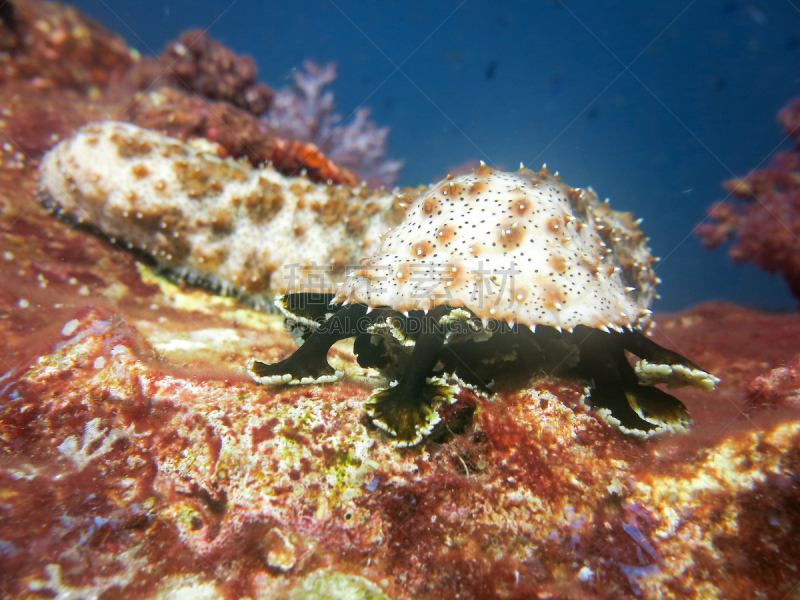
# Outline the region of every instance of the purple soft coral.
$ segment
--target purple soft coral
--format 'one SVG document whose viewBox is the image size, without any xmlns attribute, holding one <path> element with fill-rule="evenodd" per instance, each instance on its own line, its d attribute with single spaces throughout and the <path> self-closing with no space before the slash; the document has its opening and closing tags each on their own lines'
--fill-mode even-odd
<svg viewBox="0 0 800 600">
<path fill-rule="evenodd" d="M 335 113 L 336 106 L 331 91 L 323 91 L 324 87 L 336 79 L 336 66 L 333 62 L 322 67 L 307 59 L 303 64 L 303 70 L 295 73 L 293 87 L 284 89 L 277 93 L 271 110 L 265 120 L 278 135 L 300 141 L 313 143 L 339 166 L 353 171 L 371 187 L 390 186 L 396 179 L 398 172 L 404 161 L 384 159 L 389 127 L 380 128 L 368 119 L 370 112 L 368 108 L 360 108 L 355 111 L 353 121 L 346 125 L 342 125 L 342 116 Z"/>
</svg>

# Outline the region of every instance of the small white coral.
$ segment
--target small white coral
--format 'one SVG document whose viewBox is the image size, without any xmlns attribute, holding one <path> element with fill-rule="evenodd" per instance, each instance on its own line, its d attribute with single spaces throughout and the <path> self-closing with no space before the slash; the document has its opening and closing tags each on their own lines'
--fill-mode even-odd
<svg viewBox="0 0 800 600">
<path fill-rule="evenodd" d="M 112 588 L 120 588 L 130 583 L 135 573 L 144 566 L 144 559 L 137 559 L 132 561 L 122 569 L 120 573 L 107 577 L 94 577 L 89 585 L 78 587 L 74 587 L 62 580 L 60 564 L 52 563 L 45 566 L 45 571 L 48 581 L 34 580 L 28 582 L 28 590 L 35 593 L 48 592 L 53 600 L 97 600 Z"/>
<path fill-rule="evenodd" d="M 134 427 L 132 423 L 127 429 L 114 429 L 108 430 L 100 428 L 101 418 L 96 418 L 87 422 L 84 426 L 84 432 L 80 447 L 77 436 L 68 436 L 57 448 L 64 456 L 68 458 L 81 470 L 87 466 L 91 461 L 104 455 L 111 451 L 114 443 L 118 440 L 128 438 L 133 434 Z M 102 442 L 94 450 L 90 449 L 98 441 Z"/>
</svg>

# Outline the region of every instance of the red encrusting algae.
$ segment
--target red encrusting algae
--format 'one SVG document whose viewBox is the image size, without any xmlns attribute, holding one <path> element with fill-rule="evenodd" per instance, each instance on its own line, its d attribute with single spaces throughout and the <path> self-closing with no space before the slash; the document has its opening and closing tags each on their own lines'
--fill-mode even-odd
<svg viewBox="0 0 800 600">
<path fill-rule="evenodd" d="M 736 240 L 728 252 L 735 263 L 752 262 L 758 267 L 770 273 L 778 273 L 784 278 L 792 294 L 800 301 L 800 99 L 795 99 L 780 111 L 778 116 L 786 135 L 794 144 L 793 149 L 775 154 L 770 166 L 753 171 L 744 177 L 727 180 L 724 184 L 730 195 L 743 202 L 720 201 L 710 207 L 708 213 L 713 222 L 700 224 L 695 231 L 709 249 L 713 249 L 724 243 Z"/>
</svg>

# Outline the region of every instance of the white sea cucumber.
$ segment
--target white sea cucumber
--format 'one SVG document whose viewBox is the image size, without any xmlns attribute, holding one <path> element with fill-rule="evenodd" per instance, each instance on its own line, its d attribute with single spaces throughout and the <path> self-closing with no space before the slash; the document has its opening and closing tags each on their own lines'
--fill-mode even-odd
<svg viewBox="0 0 800 600">
<path fill-rule="evenodd" d="M 254 169 L 245 163 L 217 156 L 217 148 L 210 143 L 188 144 L 153 131 L 122 122 L 91 123 L 47 153 L 40 166 L 43 195 L 46 206 L 72 220 L 93 225 L 113 240 L 153 256 L 169 273 L 220 291 L 244 296 L 258 305 L 270 307 L 273 296 L 298 290 L 324 292 L 335 291 L 345 275 L 345 268 L 378 249 L 381 234 L 401 220 L 404 212 L 396 195 L 366 188 L 314 184 L 304 177 L 286 177 L 268 166 Z"/>
<path fill-rule="evenodd" d="M 359 302 L 372 307 L 387 306 L 403 313 L 415 309 L 430 310 L 444 303 L 452 307 L 466 307 L 481 319 L 494 319 L 531 326 L 544 325 L 571 330 L 578 325 L 600 328 L 640 327 L 647 321 L 657 279 L 650 265 L 655 261 L 632 215 L 612 210 L 607 203 L 599 202 L 593 190 L 570 187 L 544 168 L 538 173 L 522 168 L 514 173 L 497 172 L 485 165 L 472 174 L 444 180 L 421 194 L 408 208 L 404 221 L 384 236 L 378 251 L 362 263 L 339 291 L 334 302 Z"/>
</svg>

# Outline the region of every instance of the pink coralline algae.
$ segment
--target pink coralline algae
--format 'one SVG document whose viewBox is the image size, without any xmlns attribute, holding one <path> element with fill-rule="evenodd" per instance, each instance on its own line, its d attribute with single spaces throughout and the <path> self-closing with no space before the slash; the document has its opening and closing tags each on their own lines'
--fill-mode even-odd
<svg viewBox="0 0 800 600">
<path fill-rule="evenodd" d="M 758 408 L 764 406 L 778 407 L 790 405 L 800 406 L 800 354 L 798 354 L 793 361 L 772 370 L 768 373 L 754 379 L 748 387 L 750 401 L 749 406 Z"/>
<path fill-rule="evenodd" d="M 314 144 L 338 164 L 353 171 L 370 186 L 391 186 L 404 162 L 384 159 L 389 127 L 379 128 L 369 119 L 369 108 L 358 108 L 351 123 L 343 124 L 341 115 L 335 113 L 335 105 L 332 91 L 323 91 L 324 87 L 336 79 L 336 68 L 333 62 L 322 68 L 312 61 L 305 61 L 302 70 L 294 74 L 294 87 L 278 91 L 266 120 L 278 135 Z"/>
<path fill-rule="evenodd" d="M 257 116 L 269 111 L 275 93 L 265 84 L 256 82 L 257 68 L 251 57 L 238 56 L 229 49 L 211 38 L 202 30 L 194 30 L 183 33 L 178 40 L 169 44 L 159 59 L 146 58 L 137 67 L 134 77 L 141 89 L 150 88 L 156 83 L 181 87 L 213 100 L 225 100 Z"/>
<path fill-rule="evenodd" d="M 735 240 L 728 253 L 736 264 L 751 261 L 760 268 L 783 277 L 793 295 L 800 301 L 800 99 L 795 99 L 779 112 L 779 118 L 787 135 L 796 145 L 790 150 L 776 154 L 770 166 L 753 171 L 744 177 L 728 180 L 724 185 L 730 194 L 743 202 L 720 201 L 711 206 L 708 213 L 713 222 L 699 225 L 696 233 L 707 247 L 713 249 L 724 243 Z"/>
<path fill-rule="evenodd" d="M 38 88 L 61 87 L 86 92 L 104 88 L 111 84 L 119 84 L 139 55 L 129 50 L 122 38 L 109 32 L 71 7 L 56 3 L 31 0 L 25 2 L 3 2 L 0 14 L 0 82 L 6 83 L 16 80 L 28 80 Z"/>
</svg>

